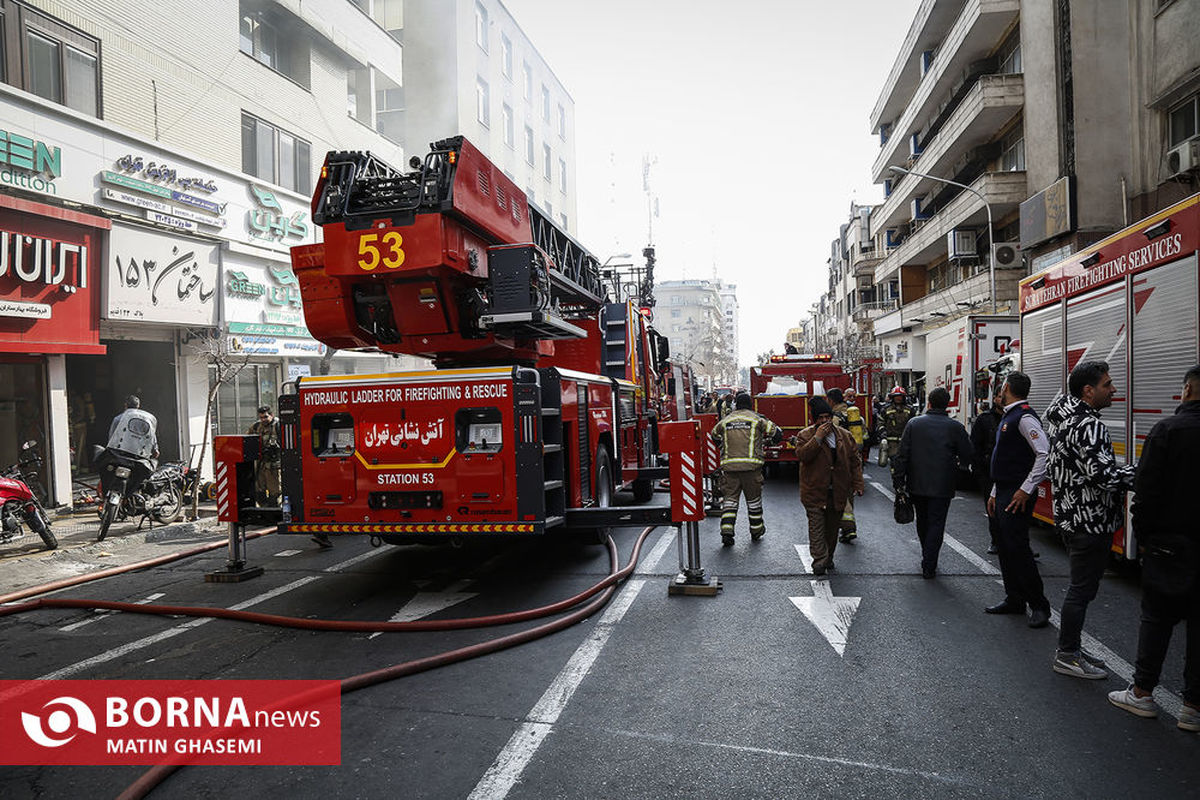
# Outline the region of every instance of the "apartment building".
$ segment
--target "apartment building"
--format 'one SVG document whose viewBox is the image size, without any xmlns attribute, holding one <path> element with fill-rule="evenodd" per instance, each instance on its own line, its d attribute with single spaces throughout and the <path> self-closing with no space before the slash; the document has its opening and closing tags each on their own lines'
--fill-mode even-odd
<svg viewBox="0 0 1200 800">
<path fill-rule="evenodd" d="M 186 459 L 203 437 L 213 371 L 204 351 L 217 347 L 249 363 L 216 394 L 216 432 L 241 433 L 254 420 L 258 404 L 274 405 L 282 383 L 297 375 L 404 368 L 417 362 L 373 353 L 331 352 L 307 334 L 289 248 L 320 239 L 308 207 L 325 152 L 368 149 L 398 167 L 432 140 L 462 132 L 496 156 L 554 219 L 573 225 L 573 107 L 568 95 L 499 2 L 395 0 L 216 0 L 204 3 L 134 3 L 127 0 L 0 0 L 0 371 L 0 451 L 15 454 L 17 442 L 37 439 L 47 456 L 50 502 L 71 503 L 72 472 L 88 468 L 88 445 L 106 440 L 108 422 L 130 392 L 158 417 L 162 457 Z M 512 119 L 534 132 L 531 152 L 504 123 L 511 105 Z M 444 119 L 431 109 L 447 105 L 457 111 Z M 494 88 L 478 104 L 481 79 Z"/>
<path fill-rule="evenodd" d="M 576 231 L 575 132 L 574 100 L 500 0 L 406 0 L 404 14 L 404 60 L 406 116 L 405 139 L 411 151 L 420 152 L 431 142 L 456 133 L 464 134 L 497 164 L 548 217 L 572 234 Z"/>
<path fill-rule="evenodd" d="M 716 280 L 687 279 L 660 282 L 656 286 L 655 327 L 668 337 L 673 358 L 690 363 L 706 388 L 733 383 L 737 375 L 737 356 L 733 344 L 736 340 L 736 288 Z M 733 319 L 733 333 L 730 337 L 729 319 Z"/>
</svg>

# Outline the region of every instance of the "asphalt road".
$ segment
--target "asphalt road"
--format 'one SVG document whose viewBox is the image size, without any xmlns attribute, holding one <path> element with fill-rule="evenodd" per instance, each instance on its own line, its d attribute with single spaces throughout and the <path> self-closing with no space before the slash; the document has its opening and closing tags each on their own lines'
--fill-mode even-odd
<svg viewBox="0 0 1200 800">
<path fill-rule="evenodd" d="M 651 532 L 638 570 L 603 613 L 547 639 L 350 694 L 342 702 L 342 765 L 335 767 L 188 767 L 169 778 L 151 797 L 657 798 L 672 797 L 995 797 L 1194 797 L 1200 795 L 1200 736 L 1179 731 L 1171 714 L 1145 721 L 1110 706 L 1104 696 L 1124 680 L 1082 681 L 1051 672 L 1055 629 L 1031 630 L 1020 617 L 988 617 L 981 609 L 1002 597 L 978 495 L 953 502 L 938 579 L 922 580 L 914 528 L 895 526 L 886 494 L 872 485 L 858 504 L 860 544 L 839 547 L 832 576 L 817 582 L 802 558 L 807 533 L 793 478 L 779 478 L 766 484 L 767 538 L 751 544 L 742 515 L 735 547 L 721 549 L 715 518 L 702 523 L 702 559 L 725 587 L 715 598 L 667 596 L 677 557 L 671 528 Z M 604 548 L 533 543 L 465 548 L 370 548 L 365 538 L 343 541 L 327 552 L 303 538 L 268 536 L 250 543 L 250 560 L 266 567 L 265 576 L 240 584 L 205 584 L 202 574 L 223 564 L 223 551 L 70 589 L 66 596 L 184 604 L 241 605 L 260 611 L 339 619 L 448 618 L 515 611 L 571 596 L 608 573 Z M 52 610 L 0 619 L 0 678 L 341 678 L 473 643 L 535 624 L 439 633 L 314 633 L 230 622 Z M 0 767 L 0 795 L 8 798 L 115 797 L 143 768 Z M 1135 657 L 1139 597 L 1135 576 L 1109 575 L 1089 611 L 1086 630 L 1118 673 Z M 1051 530 L 1034 531 L 1049 598 L 1057 609 L 1066 587 L 1066 559 Z M 1158 699 L 1169 710 L 1181 689 L 1183 630 L 1176 631 Z M 624 528 L 616 536 L 624 560 L 638 531 Z M 885 471 L 871 466 L 871 479 L 886 487 Z"/>
</svg>

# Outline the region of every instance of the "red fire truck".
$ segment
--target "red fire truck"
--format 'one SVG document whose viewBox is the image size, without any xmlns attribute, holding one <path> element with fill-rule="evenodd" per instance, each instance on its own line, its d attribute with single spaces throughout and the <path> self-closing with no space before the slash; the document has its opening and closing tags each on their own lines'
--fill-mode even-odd
<svg viewBox="0 0 1200 800">
<path fill-rule="evenodd" d="M 528 201 L 523 192 L 467 140 L 459 136 L 435 143 L 424 160 L 414 157 L 403 174 L 366 152 L 328 153 L 313 199 L 313 219 L 323 227 L 323 243 L 298 247 L 291 252 L 308 326 L 315 337 L 334 348 L 370 348 L 429 357 L 434 369 L 389 374 L 303 377 L 280 400 L 285 533 L 369 534 L 393 543 L 457 535 L 538 534 L 567 531 L 601 534 L 633 513 L 609 507 L 616 489 L 631 488 L 639 501 L 653 495 L 653 479 L 667 474 L 655 466 L 661 342 L 634 301 L 608 304 L 597 260 Z"/>
<path fill-rule="evenodd" d="M 1158 421 L 1171 415 L 1178 404 L 1185 371 L 1197 363 L 1199 351 L 1197 308 L 1200 301 L 1197 256 L 1200 245 L 1200 193 L 1135 224 L 1020 282 L 1020 366 L 1033 380 L 1029 403 L 1042 414 L 1056 394 L 1065 390 L 1067 374 L 1084 359 L 1106 360 L 1117 391 L 1111 406 L 1100 413 L 1111 435 L 1117 458 L 1135 464 L 1148 431 Z M 1129 559 L 1137 558 L 1133 529 L 1128 525 L 1114 537 L 1113 550 Z M 1052 522 L 1051 486 L 1047 481 L 1040 489 L 1034 515 L 1046 522 Z"/>
<path fill-rule="evenodd" d="M 768 418 L 783 430 L 783 439 L 779 444 L 766 446 L 764 453 L 765 462 L 769 469 L 780 463 L 797 463 L 797 456 L 789 441 L 799 430 L 809 425 L 808 401 L 810 397 L 824 395 L 831 388 L 847 389 L 853 386 L 854 376 L 845 372 L 841 364 L 834 362 L 830 354 L 790 354 L 771 357 L 768 364 L 751 368 L 751 384 L 750 391 L 755 411 Z M 862 413 L 864 432 L 870 430 L 870 396 L 859 396 L 855 403 Z"/>
</svg>

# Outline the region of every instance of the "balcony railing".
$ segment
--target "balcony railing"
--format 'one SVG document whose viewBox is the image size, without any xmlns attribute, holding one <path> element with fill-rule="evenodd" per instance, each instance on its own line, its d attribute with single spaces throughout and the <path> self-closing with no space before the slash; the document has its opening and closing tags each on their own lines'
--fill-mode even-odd
<svg viewBox="0 0 1200 800">
<path fill-rule="evenodd" d="M 898 308 L 898 299 L 890 299 L 892 300 L 866 302 L 858 304 L 855 309 L 853 316 L 854 322 L 860 322 L 879 317 Z"/>
</svg>

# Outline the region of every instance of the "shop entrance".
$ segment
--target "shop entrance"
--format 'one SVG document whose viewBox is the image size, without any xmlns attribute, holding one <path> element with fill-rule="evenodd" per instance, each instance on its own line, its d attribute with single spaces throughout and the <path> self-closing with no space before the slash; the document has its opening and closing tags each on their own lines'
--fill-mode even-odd
<svg viewBox="0 0 1200 800">
<path fill-rule="evenodd" d="M 217 397 L 215 418 L 213 426 L 216 435 L 233 435 L 244 434 L 257 420 L 257 408 L 262 405 L 269 406 L 277 415 L 279 390 L 278 367 L 274 364 L 259 364 L 249 363 L 220 387 Z M 210 388 L 215 378 L 216 369 L 211 366 L 209 370 Z"/>
<path fill-rule="evenodd" d="M 176 363 L 174 346 L 167 342 L 106 341 L 107 356 L 70 355 L 66 357 L 69 421 L 73 449 L 73 466 L 77 473 L 90 471 L 91 445 L 107 443 L 110 423 L 124 408 L 124 399 L 132 393 L 141 398 L 141 407 L 157 417 L 157 436 L 161 461 L 179 460 L 179 411 L 177 393 Z"/>
<path fill-rule="evenodd" d="M 0 468 L 17 462 L 21 444 L 31 440 L 37 442 L 42 456 L 49 462 L 49 443 L 47 425 L 44 367 L 41 359 L 33 358 L 5 357 L 0 363 Z M 45 488 L 35 486 L 30 488 L 41 495 L 40 499 L 46 501 Z M 42 483 L 48 485 L 48 467 L 43 466 Z"/>
</svg>

